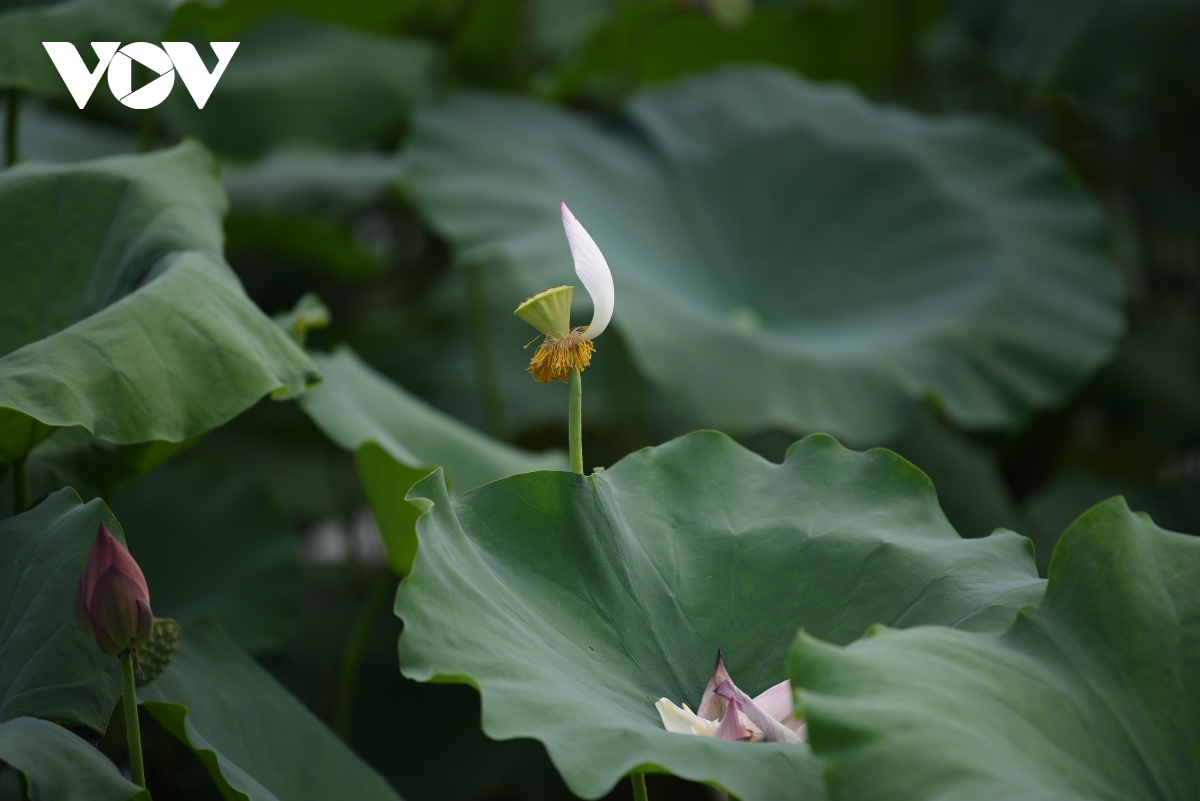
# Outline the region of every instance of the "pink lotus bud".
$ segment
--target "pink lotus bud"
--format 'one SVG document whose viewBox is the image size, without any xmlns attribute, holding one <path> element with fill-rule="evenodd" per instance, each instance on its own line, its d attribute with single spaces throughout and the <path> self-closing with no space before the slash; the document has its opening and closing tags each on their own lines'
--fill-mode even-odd
<svg viewBox="0 0 1200 801">
<path fill-rule="evenodd" d="M 154 621 L 149 602 L 148 588 L 142 572 L 125 547 L 101 524 L 77 587 L 75 606 L 76 620 L 81 630 L 106 654 L 117 656 L 146 643 L 151 635 Z"/>
</svg>

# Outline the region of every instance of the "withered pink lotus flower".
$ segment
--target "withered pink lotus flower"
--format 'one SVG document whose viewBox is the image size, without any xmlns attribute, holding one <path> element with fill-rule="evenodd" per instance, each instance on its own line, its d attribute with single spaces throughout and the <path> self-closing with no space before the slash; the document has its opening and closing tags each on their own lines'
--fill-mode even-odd
<svg viewBox="0 0 1200 801">
<path fill-rule="evenodd" d="M 139 566 L 124 546 L 101 524 L 77 587 L 75 603 L 76 620 L 81 630 L 105 653 L 112 656 L 119 656 L 146 643 L 151 637 L 154 620 L 149 601 L 148 587 Z"/>
<path fill-rule="evenodd" d="M 786 680 L 751 698 L 734 684 L 724 666 L 719 650 L 712 676 L 702 696 L 697 712 L 693 713 L 687 705 L 677 706 L 666 698 L 661 698 L 655 705 L 666 729 L 671 732 L 750 742 L 807 743 L 806 722 L 794 715 L 790 682 Z"/>
</svg>

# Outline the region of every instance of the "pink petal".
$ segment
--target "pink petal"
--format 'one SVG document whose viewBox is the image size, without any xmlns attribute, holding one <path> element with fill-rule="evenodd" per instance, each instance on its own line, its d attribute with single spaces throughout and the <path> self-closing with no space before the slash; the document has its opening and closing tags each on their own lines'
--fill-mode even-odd
<svg viewBox="0 0 1200 801">
<path fill-rule="evenodd" d="M 798 732 L 800 728 L 804 726 L 804 720 L 795 716 L 794 711 L 794 700 L 789 680 L 785 680 L 754 697 L 754 701 L 765 713 L 793 731 Z"/>
<path fill-rule="evenodd" d="M 125 547 L 118 541 L 110 536 L 112 547 L 112 566 L 117 569 L 128 578 L 137 589 L 137 599 L 142 600 L 149 604 L 149 595 L 147 583 L 140 567 Z"/>
<path fill-rule="evenodd" d="M 798 735 L 765 712 L 757 703 L 742 691 L 730 680 L 726 680 L 717 689 L 717 693 L 728 700 L 731 706 L 735 703 L 739 704 L 747 718 L 755 725 L 763 731 L 763 738 L 765 742 L 788 743 L 798 744 L 804 742 Z"/>
<path fill-rule="evenodd" d="M 97 585 L 89 611 L 97 644 L 106 653 L 115 656 L 132 647 L 137 647 L 143 629 L 141 604 L 136 597 L 137 588 L 129 578 L 115 568 L 110 568 Z M 152 615 L 149 622 L 152 628 Z"/>
<path fill-rule="evenodd" d="M 704 691 L 696 713 L 699 717 L 709 720 L 719 720 L 724 716 L 726 705 L 726 700 L 716 693 L 717 687 L 730 678 L 723 663 L 722 652 L 718 650 L 716 662 L 709 682 Z"/>
<path fill-rule="evenodd" d="M 745 725 L 737 699 L 730 699 L 727 703 L 725 713 L 718 726 L 715 736 L 722 739 L 741 741 L 749 741 L 753 735 Z"/>
<path fill-rule="evenodd" d="M 86 607 L 90 605 L 95 586 L 101 576 L 111 567 L 113 560 L 113 546 L 116 541 L 104 524 L 100 524 L 91 550 L 85 564 L 78 586 L 78 593 L 81 593 Z"/>
</svg>

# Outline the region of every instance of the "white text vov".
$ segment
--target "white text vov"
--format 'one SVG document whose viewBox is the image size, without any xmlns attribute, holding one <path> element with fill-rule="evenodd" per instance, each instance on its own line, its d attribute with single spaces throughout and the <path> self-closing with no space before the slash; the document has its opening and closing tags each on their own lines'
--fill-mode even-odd
<svg viewBox="0 0 1200 801">
<path fill-rule="evenodd" d="M 115 98 L 125 106 L 136 109 L 151 109 L 165 100 L 172 90 L 176 71 L 199 108 L 203 108 L 237 48 L 238 42 L 210 42 L 217 59 L 216 67 L 209 72 L 193 45 L 187 42 L 163 42 L 161 47 L 147 42 L 133 42 L 122 47 L 120 42 L 92 42 L 91 46 L 99 60 L 96 68 L 90 72 L 74 45 L 68 42 L 42 42 L 78 107 L 83 109 L 107 68 L 109 88 Z M 132 64 L 134 60 L 158 76 L 134 92 L 132 86 Z"/>
</svg>

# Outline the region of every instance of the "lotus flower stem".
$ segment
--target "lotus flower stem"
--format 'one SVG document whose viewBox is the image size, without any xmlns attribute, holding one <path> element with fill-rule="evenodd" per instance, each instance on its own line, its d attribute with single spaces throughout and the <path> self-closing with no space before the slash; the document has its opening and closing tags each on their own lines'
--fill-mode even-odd
<svg viewBox="0 0 1200 801">
<path fill-rule="evenodd" d="M 7 95 L 5 129 L 5 166 L 12 166 L 17 162 L 19 149 L 18 142 L 18 125 L 21 94 L 19 89 L 13 88 L 8 91 Z"/>
<path fill-rule="evenodd" d="M 20 514 L 28 510 L 30 505 L 30 485 L 28 467 L 26 457 L 21 457 L 14 461 L 13 466 L 13 515 Z"/>
<path fill-rule="evenodd" d="M 581 428 L 581 373 L 577 369 L 571 371 L 569 389 L 569 454 L 571 470 L 580 475 L 584 474 L 583 462 Z"/>
<path fill-rule="evenodd" d="M 127 650 L 120 658 L 122 673 L 122 700 L 129 756 L 130 770 L 133 782 L 142 788 L 146 787 L 137 704 L 134 668 L 134 656 L 132 650 Z"/>
<path fill-rule="evenodd" d="M 373 624 L 392 584 L 390 574 L 384 570 L 375 581 L 344 650 L 338 677 L 338 685 L 334 703 L 333 726 L 335 733 L 344 741 L 348 741 L 350 730 L 355 684 L 363 654 Z"/>
<path fill-rule="evenodd" d="M 632 772 L 630 776 L 633 790 L 633 794 L 635 801 L 648 801 L 648 796 L 644 772 Z"/>
</svg>

